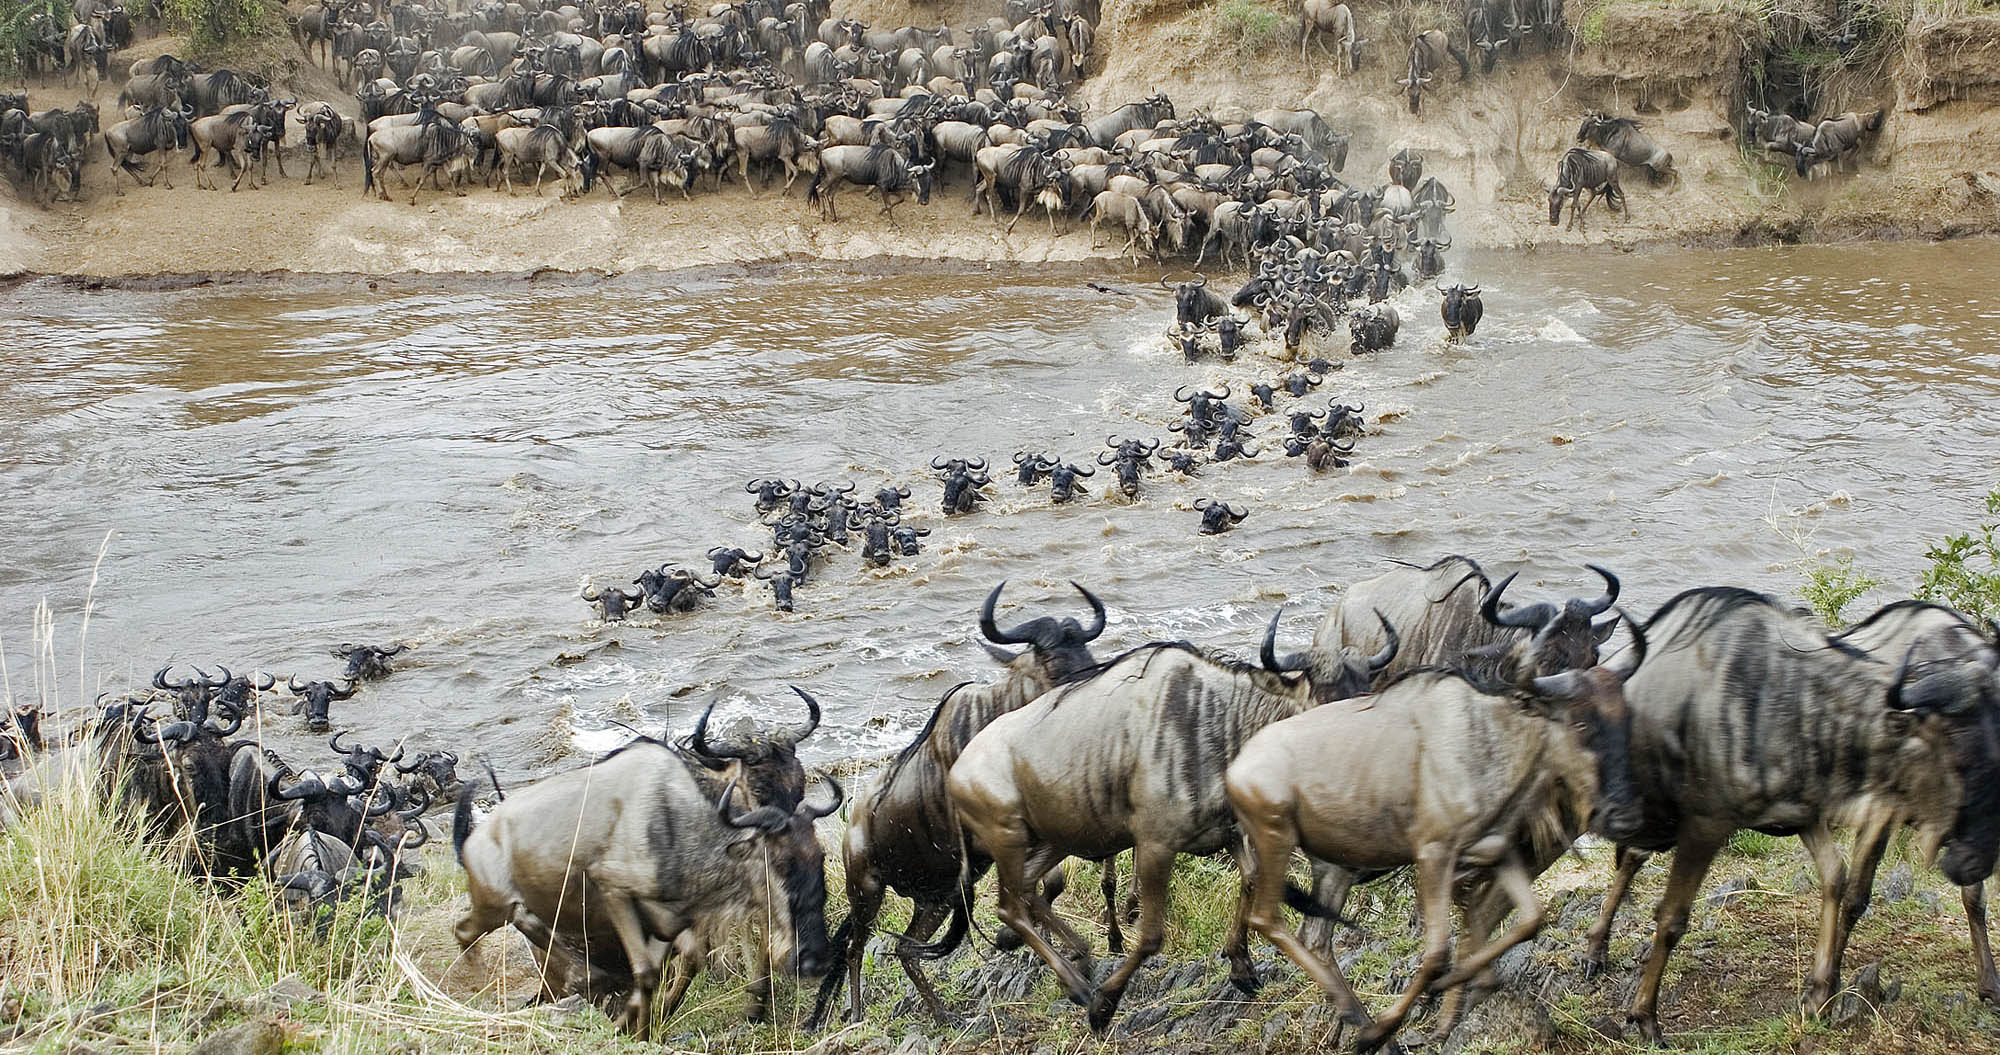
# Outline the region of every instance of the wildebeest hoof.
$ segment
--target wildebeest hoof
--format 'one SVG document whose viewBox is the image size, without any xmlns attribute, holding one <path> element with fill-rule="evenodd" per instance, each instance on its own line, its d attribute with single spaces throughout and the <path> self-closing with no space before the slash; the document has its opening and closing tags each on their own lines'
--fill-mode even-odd
<svg viewBox="0 0 2000 1055">
<path fill-rule="evenodd" d="M 1229 979 L 1238 991 L 1247 996 L 1255 996 L 1263 987 L 1264 983 L 1252 969 L 1245 971 L 1232 971 Z"/>
<path fill-rule="evenodd" d="M 1101 1036 L 1107 1031 L 1111 1021 L 1117 1011 L 1118 1001 L 1116 997 L 1108 997 L 1101 991 L 1092 998 L 1089 1005 L 1088 1024 L 1093 1033 Z"/>
<path fill-rule="evenodd" d="M 998 931 L 994 937 L 994 947 L 1000 951 L 1014 951 L 1023 947 L 1025 941 L 1018 932 L 1009 927 Z"/>
<path fill-rule="evenodd" d="M 1982 983 L 1978 988 L 1977 994 L 1980 1000 L 1990 1005 L 2000 1005 L 2000 986 L 1987 983 Z"/>
<path fill-rule="evenodd" d="M 1582 977 L 1586 980 L 1594 979 L 1608 972 L 1608 958 L 1602 951 L 1587 953 L 1580 959 L 1579 968 Z"/>
<path fill-rule="evenodd" d="M 1628 1015 L 1626 1026 L 1626 1039 L 1655 1047 L 1665 1047 L 1664 1041 L 1655 1016 L 1642 1016 Z"/>
</svg>

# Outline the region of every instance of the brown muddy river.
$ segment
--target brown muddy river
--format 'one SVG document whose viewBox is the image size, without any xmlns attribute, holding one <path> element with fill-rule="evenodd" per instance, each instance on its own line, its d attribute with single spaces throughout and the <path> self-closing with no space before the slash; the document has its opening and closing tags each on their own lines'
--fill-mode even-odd
<svg viewBox="0 0 2000 1055">
<path fill-rule="evenodd" d="M 8 351 L 0 360 L 0 637 L 14 694 L 34 692 L 33 608 L 45 598 L 54 613 L 53 673 L 64 703 L 147 680 L 165 662 L 332 677 L 334 643 L 411 641 L 398 673 L 334 708 L 334 723 L 371 739 L 472 748 L 516 776 L 625 735 L 608 720 L 683 730 L 712 698 L 796 720 L 785 682 L 812 688 L 829 709 L 814 758 L 877 753 L 904 741 L 945 687 L 992 673 L 973 626 L 981 597 L 1002 577 L 1011 581 L 1003 623 L 1027 610 L 1082 613 L 1065 579 L 1092 586 L 1112 609 L 1100 652 L 1166 636 L 1248 650 L 1280 601 L 1292 603 L 1286 638 L 1300 648 L 1336 587 L 1401 560 L 1463 551 L 1503 570 L 1527 566 L 1517 593 L 1596 591 L 1585 560 L 1618 570 L 1639 613 L 1688 585 L 1724 582 L 1795 594 L 1799 547 L 1853 549 L 1862 565 L 1907 591 L 1927 539 L 1971 520 L 2000 463 L 2000 352 L 1992 342 L 2000 245 L 1962 243 L 1636 255 L 1462 255 L 1453 268 L 1486 288 L 1486 325 L 1467 347 L 1442 346 L 1434 292 L 1403 294 L 1404 332 L 1393 351 L 1347 362 L 1315 395 L 1365 399 L 1372 428 L 1352 468 L 1317 478 L 1276 449 L 1279 415 L 1253 424 L 1268 452 L 1182 483 L 1158 473 L 1137 506 L 1105 501 L 1107 470 L 1086 503 L 1061 507 L 998 478 L 987 511 L 945 521 L 927 462 L 938 452 L 1006 459 L 1026 447 L 1089 460 L 1109 434 L 1168 437 L 1176 384 L 1275 377 L 1270 360 L 1186 367 L 1162 339 L 1172 301 L 1143 275 L 1080 270 L 906 272 L 890 277 L 811 269 L 577 281 L 263 279 L 170 292 L 90 291 L 44 279 L 9 290 L 0 304 Z M 601 625 L 578 591 L 725 544 L 767 549 L 743 482 L 764 475 L 911 487 L 910 521 L 933 529 L 923 554 L 876 572 L 846 552 L 799 593 L 796 614 L 774 613 L 767 587 L 728 585 L 706 611 Z M 1251 507 L 1234 533 L 1203 539 L 1191 503 L 1208 495 Z M 280 704 L 265 721 L 268 736 L 296 748 L 305 737 Z M 77 640 L 101 545 L 87 642 Z M 1093 279 L 1139 295 L 1093 292 Z"/>
</svg>

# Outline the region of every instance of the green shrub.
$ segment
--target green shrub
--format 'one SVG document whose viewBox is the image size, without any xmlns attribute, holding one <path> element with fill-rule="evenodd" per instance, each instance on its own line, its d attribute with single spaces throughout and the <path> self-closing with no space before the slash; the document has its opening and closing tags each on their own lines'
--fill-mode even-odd
<svg viewBox="0 0 2000 1055">
<path fill-rule="evenodd" d="M 1277 10 L 1260 0 L 1225 0 L 1218 9 L 1218 15 L 1225 29 L 1223 40 L 1232 44 L 1239 57 L 1247 57 L 1264 51 L 1276 43 L 1289 20 Z"/>
<path fill-rule="evenodd" d="M 1828 628 L 1835 630 L 1845 629 L 1850 623 L 1845 614 L 1846 607 L 1871 589 L 1883 583 L 1857 570 L 1851 553 L 1832 561 L 1815 564 L 1807 569 L 1807 582 L 1802 591 L 1805 600 Z"/>
<path fill-rule="evenodd" d="M 276 6 L 266 0 L 165 0 L 164 9 L 169 20 L 187 33 L 192 47 L 196 52 L 208 51 L 227 43 L 255 35 L 264 27 Z"/>
<path fill-rule="evenodd" d="M 2000 540 L 1996 540 L 1996 531 L 2000 531 L 2000 489 L 1987 494 L 1985 501 L 1987 519 L 1974 530 L 1951 536 L 1929 546 L 1924 555 L 1931 565 L 1921 576 L 1916 597 L 1946 603 L 1964 612 L 1989 619 L 2000 618 Z"/>
</svg>

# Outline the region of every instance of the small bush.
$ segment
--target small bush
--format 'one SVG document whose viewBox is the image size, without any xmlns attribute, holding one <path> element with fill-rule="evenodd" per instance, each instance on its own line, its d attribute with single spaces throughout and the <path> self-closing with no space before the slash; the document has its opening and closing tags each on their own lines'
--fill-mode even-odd
<svg viewBox="0 0 2000 1055">
<path fill-rule="evenodd" d="M 1919 599 L 1939 601 L 1967 613 L 1989 619 L 2000 618 L 2000 541 L 1995 538 L 2000 528 L 2000 489 L 1986 495 L 1987 520 L 1974 530 L 1951 536 L 1931 545 L 1924 554 L 1931 566 L 1922 574 L 1917 591 Z"/>
<path fill-rule="evenodd" d="M 1853 556 L 1846 554 L 1833 561 L 1816 564 L 1807 569 L 1807 581 L 1802 591 L 1805 600 L 1828 628 L 1835 630 L 1845 629 L 1850 623 L 1845 614 L 1846 607 L 1868 591 L 1882 585 L 1881 581 L 1868 576 L 1856 569 Z"/>
<path fill-rule="evenodd" d="M 192 48 L 197 52 L 210 51 L 225 44 L 254 36 L 262 30 L 274 12 L 275 5 L 266 0 L 165 0 L 164 9 L 169 20 L 186 31 Z"/>
<path fill-rule="evenodd" d="M 1225 0 L 1218 9 L 1218 14 L 1225 29 L 1223 40 L 1232 42 L 1239 57 L 1248 57 L 1262 52 L 1278 42 L 1281 34 L 1289 20 L 1277 10 L 1260 0 Z"/>
</svg>

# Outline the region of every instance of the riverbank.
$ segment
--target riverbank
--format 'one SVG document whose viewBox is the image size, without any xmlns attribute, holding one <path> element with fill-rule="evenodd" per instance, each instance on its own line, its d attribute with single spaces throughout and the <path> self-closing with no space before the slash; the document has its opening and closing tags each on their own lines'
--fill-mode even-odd
<svg viewBox="0 0 2000 1055">
<path fill-rule="evenodd" d="M 281 1052 L 658 1052 L 614 1033 L 604 1015 L 573 1003 L 523 1008 L 534 989 L 528 948 L 512 930 L 498 931 L 462 957 L 450 929 L 465 908 L 460 874 L 442 847 L 427 852 L 398 919 L 389 923 L 345 909 L 318 926 L 283 913 L 261 886 L 230 894 L 190 880 L 103 812 L 91 794 L 65 793 L 0 843 L 0 1050 L 102 1055 L 126 1049 L 255 1055 Z M 1109 1036 L 1095 1039 L 1031 953 L 996 953 L 980 938 L 934 969 L 954 1024 L 932 1021 L 879 941 L 867 961 L 867 1016 L 816 1034 L 804 1029 L 812 989 L 781 982 L 772 1024 L 744 1024 L 744 980 L 729 953 L 693 987 L 682 1012 L 660 1028 L 666 1051 L 819 1052 L 865 1055 L 968 1053 L 1322 1052 L 1334 1045 L 1332 1015 L 1311 982 L 1262 941 L 1252 946 L 1264 989 L 1247 999 L 1234 989 L 1216 952 L 1235 900 L 1235 874 L 1225 861 L 1186 861 L 1176 870 L 1166 952 L 1138 974 Z M 1972 957 L 1953 888 L 1900 847 L 1883 866 L 1873 907 L 1854 933 L 1845 990 L 1823 1020 L 1800 1015 L 1795 995 L 1810 958 L 1816 904 L 1810 866 L 1797 843 L 1743 833 L 1719 861 L 1668 979 L 1662 1020 L 1677 1046 L 1708 1052 L 1922 1053 L 1989 1049 L 2000 1042 L 2000 1018 L 1972 997 Z M 1610 870 L 1602 847 L 1572 855 L 1538 882 L 1549 920 L 1540 938 L 1499 961 L 1500 986 L 1437 1051 L 1594 1053 L 1630 1050 L 1615 1034 L 1651 929 L 1644 919 L 1663 882 L 1663 867 L 1644 872 L 1612 944 L 1614 969 L 1601 980 L 1586 980 L 1576 961 Z M 1338 939 L 1341 960 L 1364 1000 L 1379 1009 L 1414 971 L 1418 939 L 1408 881 L 1395 877 L 1361 890 L 1351 908 L 1359 929 Z M 1100 943 L 1093 874 L 1081 874 L 1059 908 Z M 880 928 L 901 930 L 905 908 L 893 897 Z M 838 875 L 830 876 L 829 920 L 843 916 Z M 979 932 L 990 935 L 999 924 L 984 911 Z"/>
<path fill-rule="evenodd" d="M 1863 150 L 1858 172 L 1806 182 L 1742 146 L 1738 129 L 1748 86 L 1792 47 L 1796 20 L 1726 0 L 1611 0 L 1570 10 L 1575 41 L 1547 52 L 1535 44 L 1462 82 L 1448 69 L 1414 116 L 1395 83 L 1409 32 L 1453 19 L 1438 7 L 1356 5 L 1362 32 L 1372 38 L 1357 72 L 1339 77 L 1319 58 L 1299 60 L 1291 14 L 1260 0 L 1184 5 L 1116 0 L 1107 4 L 1098 44 L 1105 64 L 1078 92 L 1095 113 L 1161 89 L 1181 108 L 1231 119 L 1273 104 L 1311 106 L 1354 139 L 1344 178 L 1361 186 L 1380 183 L 1390 153 L 1412 147 L 1459 197 L 1450 225 L 1456 248 L 1642 248 L 1955 237 L 2000 229 L 2000 70 L 1986 70 L 1986 42 L 2000 44 L 2000 17 L 1907 15 L 1858 59 L 1823 74 L 1799 106 L 1812 112 L 1887 108 L 1888 126 Z M 392 188 L 396 201 L 363 199 L 358 148 L 351 145 L 335 180 L 304 186 L 302 158 L 291 161 L 292 176 L 251 192 L 196 190 L 184 158 L 169 171 L 174 186 L 114 188 L 108 164 L 92 160 L 81 201 L 42 207 L 0 188 L 0 274 L 119 276 L 251 271 L 386 273 L 663 270 L 785 260 L 941 260 L 1032 263 L 1115 258 L 1124 239 L 1106 230 L 1096 245 L 1087 226 L 1026 216 L 1012 233 L 969 210 L 967 175 L 940 187 L 928 207 L 906 202 L 889 219 L 852 187 L 839 197 L 840 222 L 823 221 L 797 188 L 754 196 L 737 183 L 658 204 L 644 197 L 615 200 L 600 191 L 575 202 L 475 188 L 465 197 Z M 1585 112 L 1635 113 L 1675 159 L 1678 181 L 1654 187 L 1637 169 L 1624 173 L 1630 214 L 1615 218 L 1600 204 L 1586 232 L 1549 226 L 1545 194 Z M 279 36 L 212 58 L 270 76 L 284 93 L 355 109 L 350 95 Z M 944 12 L 895 0 L 855 0 L 841 9 L 879 23 L 962 21 L 989 13 L 978 3 Z M 33 106 L 68 104 L 74 91 L 30 85 Z M 182 48 L 174 37 L 142 41 L 121 60 Z M 118 88 L 116 75 L 95 98 L 110 122 Z"/>
</svg>

